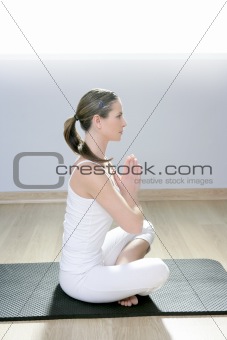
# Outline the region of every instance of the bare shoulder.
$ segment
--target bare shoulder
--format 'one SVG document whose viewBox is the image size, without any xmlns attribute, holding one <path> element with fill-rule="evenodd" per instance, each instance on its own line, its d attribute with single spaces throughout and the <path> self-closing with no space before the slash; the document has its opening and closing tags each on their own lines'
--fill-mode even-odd
<svg viewBox="0 0 227 340">
<path fill-rule="evenodd" d="M 130 207 L 124 198 L 112 183 L 109 174 L 106 174 L 104 169 L 99 168 L 95 168 L 95 165 L 93 165 L 91 174 L 87 177 L 86 184 L 86 189 L 90 196 L 94 199 L 109 213 L 119 226 L 120 226 L 126 231 L 130 233 L 136 234 L 141 232 L 142 226 L 142 222 L 141 213 L 137 207 L 133 208 Z"/>
<path fill-rule="evenodd" d="M 109 174 L 107 174 L 103 166 L 98 164 L 87 161 L 77 165 L 70 182 L 72 189 L 79 195 L 85 198 L 89 198 L 94 199 L 108 212 L 117 223 L 120 226 L 127 232 L 135 234 L 141 231 L 142 225 L 141 219 L 141 215 L 138 210 L 130 207 L 123 197 L 113 185 L 110 179 Z"/>
<path fill-rule="evenodd" d="M 74 164 L 72 167 L 72 175 L 70 181 L 70 185 L 74 192 L 79 195 L 85 198 L 93 198 L 92 194 L 90 192 L 89 188 L 90 188 L 93 181 L 95 181 L 93 174 L 95 174 L 95 168 L 97 164 L 91 162 L 87 160 L 80 157 Z"/>
<path fill-rule="evenodd" d="M 70 185 L 75 192 L 81 196 L 85 198 L 93 198 L 96 196 L 95 193 L 100 190 L 106 181 L 108 181 L 108 177 L 104 168 L 101 164 L 92 162 L 85 159 L 81 158 L 76 161 L 72 167 L 72 172 L 71 170 L 72 175 L 70 181 Z"/>
</svg>

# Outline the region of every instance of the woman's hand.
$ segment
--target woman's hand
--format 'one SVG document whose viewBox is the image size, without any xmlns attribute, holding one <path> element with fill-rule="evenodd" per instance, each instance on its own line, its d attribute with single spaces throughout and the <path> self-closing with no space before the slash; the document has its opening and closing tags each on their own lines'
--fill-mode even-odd
<svg viewBox="0 0 227 340">
<path fill-rule="evenodd" d="M 140 166 L 136 157 L 132 154 L 126 158 L 126 159 L 121 176 L 120 174 L 115 173 L 114 178 L 120 190 L 121 194 L 126 200 L 130 206 L 134 206 L 138 200 L 137 197 L 140 186 L 141 178 L 142 167 Z"/>
</svg>

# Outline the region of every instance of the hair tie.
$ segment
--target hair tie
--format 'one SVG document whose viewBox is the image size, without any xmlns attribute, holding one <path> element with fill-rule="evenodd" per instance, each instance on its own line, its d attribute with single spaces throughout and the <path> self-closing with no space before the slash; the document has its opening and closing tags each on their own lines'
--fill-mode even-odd
<svg viewBox="0 0 227 340">
<path fill-rule="evenodd" d="M 104 103 L 101 99 L 99 102 L 99 109 L 103 108 L 104 107 Z"/>
<path fill-rule="evenodd" d="M 74 117 L 76 121 L 79 121 L 78 117 L 77 117 L 75 113 Z"/>
</svg>

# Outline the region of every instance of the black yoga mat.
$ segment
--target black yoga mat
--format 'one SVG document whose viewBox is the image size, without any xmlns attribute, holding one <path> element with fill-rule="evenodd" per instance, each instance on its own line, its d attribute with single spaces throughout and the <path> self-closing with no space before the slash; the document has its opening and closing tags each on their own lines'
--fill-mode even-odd
<svg viewBox="0 0 227 340">
<path fill-rule="evenodd" d="M 59 263 L 4 264 L 0 265 L 0 321 L 23 320 L 57 319 L 64 318 L 104 318 L 145 316 L 164 315 L 204 315 L 227 314 L 227 273 L 220 263 L 216 261 L 207 259 L 179 259 L 177 260 L 163 260 L 169 267 L 171 275 L 168 281 L 161 289 L 147 297 L 139 297 L 139 304 L 131 307 L 125 307 L 121 306 L 117 303 L 99 304 L 94 304 L 82 302 L 71 298 L 62 291 L 58 283 L 58 277 Z"/>
</svg>

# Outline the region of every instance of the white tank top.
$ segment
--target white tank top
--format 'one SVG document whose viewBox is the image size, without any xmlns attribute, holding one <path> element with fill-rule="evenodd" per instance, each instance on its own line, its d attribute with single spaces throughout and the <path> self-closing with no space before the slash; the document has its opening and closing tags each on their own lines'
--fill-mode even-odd
<svg viewBox="0 0 227 340">
<path fill-rule="evenodd" d="M 103 263 L 102 250 L 101 248 L 104 241 L 105 237 L 111 226 L 113 219 L 101 205 L 94 199 L 84 198 L 75 193 L 70 186 L 70 180 L 72 175 L 77 168 L 74 168 L 68 183 L 68 191 L 66 211 L 64 222 L 63 245 L 62 254 L 60 262 L 60 266 L 61 270 L 68 271 L 78 274 L 84 273 L 96 265 Z M 77 166 L 83 163 L 88 162 L 94 163 L 100 165 L 100 164 L 87 160 L 77 163 Z M 106 174 L 110 179 L 110 176 L 107 172 Z"/>
</svg>

